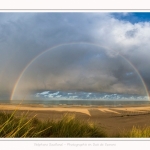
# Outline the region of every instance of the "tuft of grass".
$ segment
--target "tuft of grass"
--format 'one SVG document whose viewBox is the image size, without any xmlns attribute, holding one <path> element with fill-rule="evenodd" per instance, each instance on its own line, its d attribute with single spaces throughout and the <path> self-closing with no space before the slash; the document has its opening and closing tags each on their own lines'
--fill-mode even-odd
<svg viewBox="0 0 150 150">
<path fill-rule="evenodd" d="M 108 136 L 103 128 L 96 125 L 87 121 L 85 121 L 77 119 L 75 115 L 71 115 L 67 114 L 63 116 L 61 120 L 57 121 L 53 120 L 41 121 L 35 116 L 29 119 L 28 118 L 28 113 L 24 113 L 21 117 L 15 117 L 16 111 L 12 112 L 11 114 L 3 112 L 0 112 L 0 137 L 12 138 L 13 137 L 20 137 L 24 138 L 29 137 L 33 138 L 40 137 L 38 138 L 47 137 L 75 137 L 108 137 Z M 132 138 L 134 137 L 139 138 L 150 137 L 150 126 L 141 127 L 137 127 L 133 126 L 133 127 L 130 131 L 124 130 L 120 131 L 114 136 L 111 137 L 125 137 Z"/>
<path fill-rule="evenodd" d="M 79 120 L 73 115 L 65 115 L 61 120 L 56 122 L 54 121 L 50 122 L 51 128 L 49 129 L 52 137 L 106 137 L 106 134 L 104 130 L 91 123 L 82 121 L 82 122 Z"/>
<path fill-rule="evenodd" d="M 32 119 L 27 119 L 27 115 L 28 113 L 22 115 L 22 117 L 18 118 L 15 117 L 15 110 L 12 114 L 8 114 L 4 112 L 5 113 L 0 113 L 0 137 L 32 137 L 34 136 L 33 131 L 36 129 L 34 125 L 35 119 L 35 117 L 31 118 Z"/>
<path fill-rule="evenodd" d="M 150 126 L 146 126 L 141 128 L 142 127 L 137 127 L 133 126 L 132 130 L 128 132 L 130 133 L 127 134 L 127 137 L 137 137 L 138 139 L 138 137 L 142 138 L 143 137 L 150 137 Z"/>
<path fill-rule="evenodd" d="M 105 137 L 107 136 L 103 129 L 95 125 L 88 122 L 82 122 L 75 117 L 75 115 L 66 115 L 59 121 L 53 121 L 55 120 L 49 121 L 49 120 L 43 122 L 39 120 L 34 116 L 33 118 L 27 119 L 27 114 L 29 113 L 24 114 L 20 117 L 15 117 L 15 110 L 12 114 L 8 114 L 4 112 L 1 112 L 0 115 L 0 137 L 23 137 L 21 138 L 30 137 Z"/>
<path fill-rule="evenodd" d="M 127 131 L 125 130 L 117 134 L 116 137 L 120 137 L 135 138 L 146 138 L 150 137 L 150 126 L 139 127 L 133 126 L 131 130 Z"/>
</svg>

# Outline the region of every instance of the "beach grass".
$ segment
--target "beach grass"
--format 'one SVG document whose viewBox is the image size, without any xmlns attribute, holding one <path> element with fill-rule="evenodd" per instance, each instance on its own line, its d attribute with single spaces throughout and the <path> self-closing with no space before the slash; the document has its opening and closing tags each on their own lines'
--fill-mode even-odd
<svg viewBox="0 0 150 150">
<path fill-rule="evenodd" d="M 15 112 L 16 114 L 15 110 L 13 113 L 9 114 L 10 113 L 1 112 L 0 115 L 0 137 L 10 138 L 17 137 L 23 137 L 21 138 L 29 137 L 33 138 L 34 137 L 40 137 L 38 138 L 47 137 L 107 137 L 106 132 L 100 127 L 99 127 L 92 123 L 90 123 L 86 121 L 81 121 L 76 118 L 75 115 L 71 115 L 67 114 L 64 116 L 63 116 L 61 120 L 57 121 L 53 120 L 41 121 L 38 119 L 35 116 L 29 119 L 30 118 L 27 118 L 28 113 L 23 114 L 21 117 L 15 117 Z"/>
<path fill-rule="evenodd" d="M 66 114 L 59 120 L 48 120 L 42 121 L 36 118 L 36 116 L 28 118 L 28 112 L 24 113 L 19 117 L 16 117 L 16 111 L 13 111 L 13 113 L 0 112 L 0 137 L 9 138 L 21 137 L 22 138 L 28 138 L 26 137 L 34 138 L 39 137 L 37 138 L 48 137 L 58 138 L 61 137 L 69 137 L 67 138 L 76 137 L 82 137 L 86 138 L 87 137 L 92 138 L 96 137 L 105 138 L 115 137 L 119 138 L 123 137 L 128 138 L 146 138 L 150 137 L 150 126 L 139 127 L 133 126 L 132 130 L 127 130 L 123 129 L 114 135 L 110 136 L 107 132 L 105 128 L 99 126 L 91 122 L 87 121 L 79 120 L 75 115 L 71 114 Z"/>
<path fill-rule="evenodd" d="M 146 126 L 146 125 L 143 127 L 137 126 L 133 126 L 131 130 L 127 131 L 125 130 L 119 133 L 116 137 L 120 137 L 131 138 L 149 138 L 150 136 L 150 126 Z"/>
</svg>

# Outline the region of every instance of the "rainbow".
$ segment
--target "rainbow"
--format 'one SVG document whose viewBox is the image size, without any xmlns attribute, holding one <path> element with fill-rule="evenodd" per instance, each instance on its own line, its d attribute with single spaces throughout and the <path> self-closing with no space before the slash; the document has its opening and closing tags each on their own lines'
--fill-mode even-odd
<svg viewBox="0 0 150 150">
<path fill-rule="evenodd" d="M 17 88 L 18 84 L 20 81 L 23 75 L 30 65 L 38 58 L 43 54 L 49 51 L 59 47 L 62 46 L 76 44 L 87 44 L 99 47 L 104 48 L 108 50 L 111 50 L 107 48 L 108 47 L 98 45 L 98 44 L 87 42 L 72 42 L 70 43 L 65 43 L 54 46 L 48 49 L 47 49 L 39 54 L 30 61 L 22 71 L 19 76 L 18 79 L 17 79 L 12 91 L 10 98 L 10 100 L 11 100 L 15 99 L 13 98 Z M 146 85 L 138 70 L 136 68 L 129 60 L 120 54 L 117 55 L 120 55 L 127 63 L 128 61 L 128 63 L 134 70 L 138 75 L 140 79 L 141 80 L 145 90 L 148 97 L 148 100 L 150 100 L 149 93 Z"/>
</svg>

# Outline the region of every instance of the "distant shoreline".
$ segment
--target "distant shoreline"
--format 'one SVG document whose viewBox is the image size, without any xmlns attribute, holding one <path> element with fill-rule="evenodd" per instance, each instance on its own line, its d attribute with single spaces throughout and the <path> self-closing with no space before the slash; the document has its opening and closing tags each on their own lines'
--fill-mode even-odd
<svg viewBox="0 0 150 150">
<path fill-rule="evenodd" d="M 18 103 L 6 103 L 2 102 L 2 104 L 0 101 L 0 105 L 7 105 L 9 106 L 12 105 L 10 106 L 14 105 L 19 106 L 17 105 L 22 106 L 37 107 L 45 107 L 43 108 L 48 107 L 48 108 L 51 107 L 68 107 L 66 108 L 71 107 L 84 107 L 89 108 L 94 107 L 98 108 L 96 107 L 102 107 L 106 108 L 110 107 L 108 108 L 113 107 L 111 108 L 118 107 L 116 108 L 121 107 L 137 107 L 150 106 L 150 101 L 145 101 L 148 103 L 144 104 L 146 103 L 138 104 L 133 103 L 135 104 L 123 104 L 125 105 L 121 104 L 115 105 L 116 104 L 112 104 L 108 105 L 110 104 L 100 105 L 100 104 L 98 105 L 94 104 L 96 105 L 92 104 L 94 105 L 90 104 L 51 104 L 35 103 L 20 103 L 22 102 Z"/>
<path fill-rule="evenodd" d="M 145 100 L 139 101 L 126 101 L 110 100 L 112 101 L 106 100 L 108 101 L 100 100 L 93 100 L 89 101 L 83 100 L 63 100 L 59 101 L 51 100 L 11 100 L 13 101 L 7 100 L 0 100 L 0 105 L 20 105 L 18 104 L 25 106 L 31 106 L 36 107 L 34 106 L 47 107 L 124 107 L 133 106 L 131 107 L 140 106 L 150 106 L 150 101 L 143 101 Z"/>
<path fill-rule="evenodd" d="M 10 104 L 12 103 L 8 104 L 0 103 L 0 110 L 17 110 L 15 109 L 20 110 L 44 110 L 42 111 L 46 110 L 50 110 L 61 111 L 59 110 L 65 111 L 63 110 L 70 111 L 75 111 L 77 108 L 77 110 L 81 109 L 82 110 L 95 109 L 93 108 L 102 110 L 105 109 L 112 109 L 125 111 L 129 110 L 133 111 L 140 110 L 150 110 L 150 104 L 146 105 L 148 104 L 136 105 L 117 105 L 119 106 L 112 105 L 108 106 L 102 105 L 52 105 L 36 104 Z"/>
</svg>

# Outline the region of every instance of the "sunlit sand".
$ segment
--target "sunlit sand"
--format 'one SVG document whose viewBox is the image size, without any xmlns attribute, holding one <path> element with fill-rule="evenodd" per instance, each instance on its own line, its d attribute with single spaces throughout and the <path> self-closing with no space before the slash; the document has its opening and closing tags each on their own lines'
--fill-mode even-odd
<svg viewBox="0 0 150 150">
<path fill-rule="evenodd" d="M 26 110 L 31 111 L 29 110 L 36 111 L 50 111 L 67 112 L 76 112 L 83 113 L 90 116 L 92 115 L 89 112 L 89 110 L 94 109 L 96 109 L 103 113 L 109 113 L 107 112 L 111 113 L 120 114 L 120 112 L 118 111 L 130 112 L 128 111 L 133 112 L 143 112 L 150 111 L 150 106 L 142 106 L 126 107 L 112 107 L 108 108 L 102 107 L 95 107 L 97 108 L 91 107 L 86 107 L 82 106 L 74 107 L 76 106 L 72 107 L 71 106 L 65 107 L 60 106 L 52 107 L 43 107 L 36 105 L 30 105 L 26 106 L 25 104 L 25 106 L 21 105 L 6 105 L 2 104 L 1 106 L 0 104 L 0 110 Z"/>
<path fill-rule="evenodd" d="M 102 126 L 106 129 L 107 129 L 110 135 L 114 134 L 117 131 L 128 130 L 132 129 L 133 126 L 146 126 L 144 125 L 150 126 L 150 107 L 149 105 L 125 106 L 114 107 L 114 106 L 110 107 L 98 106 L 66 106 L 68 105 L 62 106 L 63 105 L 57 106 L 36 105 L 18 105 L 0 104 L 0 111 L 12 112 L 17 109 L 17 114 L 15 115 L 19 116 L 23 113 L 25 112 L 29 112 L 29 117 L 35 116 L 35 114 L 38 119 L 45 120 L 51 119 L 53 120 L 57 120 L 61 119 L 64 114 L 68 113 L 72 113 L 76 115 L 79 119 L 83 120 L 87 120 L 95 123 Z"/>
<path fill-rule="evenodd" d="M 65 108 L 59 107 L 51 108 L 39 107 L 25 106 L 20 105 L 22 106 L 18 105 L 20 106 L 14 105 L 0 105 L 0 110 L 27 110 L 42 111 L 48 111 L 46 110 L 52 111 L 67 112 L 77 112 L 86 114 L 90 116 L 91 116 L 87 108 Z"/>
</svg>

